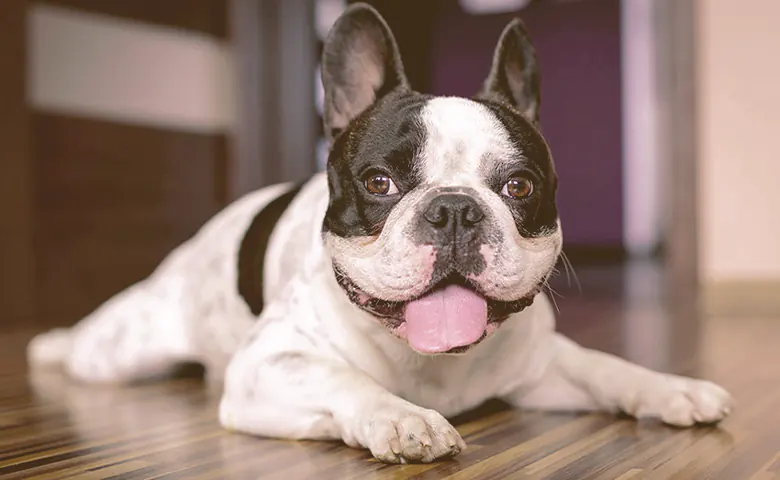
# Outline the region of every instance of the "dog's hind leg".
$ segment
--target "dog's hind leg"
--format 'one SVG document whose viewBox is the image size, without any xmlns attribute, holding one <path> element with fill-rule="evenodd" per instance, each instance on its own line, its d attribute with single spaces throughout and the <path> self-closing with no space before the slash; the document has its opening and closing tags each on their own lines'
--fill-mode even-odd
<svg viewBox="0 0 780 480">
<path fill-rule="evenodd" d="M 114 296 L 72 328 L 51 330 L 36 337 L 28 345 L 28 360 L 32 368 L 63 367 L 71 376 L 82 381 L 91 382 L 123 383 L 147 379 L 166 373 L 178 363 L 196 360 L 193 344 L 180 299 L 186 280 L 172 276 L 166 276 L 161 278 L 152 277 L 136 284 Z"/>
</svg>

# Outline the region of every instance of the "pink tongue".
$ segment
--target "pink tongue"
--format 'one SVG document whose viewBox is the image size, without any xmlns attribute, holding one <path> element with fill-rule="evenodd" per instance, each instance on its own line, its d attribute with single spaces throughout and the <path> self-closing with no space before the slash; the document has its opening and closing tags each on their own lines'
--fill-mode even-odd
<svg viewBox="0 0 780 480">
<path fill-rule="evenodd" d="M 420 353 L 441 353 L 456 347 L 469 345 L 480 339 L 487 326 L 487 304 L 486 300 L 467 288 L 451 285 L 409 303 L 406 308 L 405 315 L 407 340 L 411 347 Z"/>
</svg>

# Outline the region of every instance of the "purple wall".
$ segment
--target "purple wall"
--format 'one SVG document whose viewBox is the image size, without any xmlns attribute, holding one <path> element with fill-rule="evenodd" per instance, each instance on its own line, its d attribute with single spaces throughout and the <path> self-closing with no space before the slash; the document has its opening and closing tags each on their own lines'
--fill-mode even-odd
<svg viewBox="0 0 780 480">
<path fill-rule="evenodd" d="M 620 246 L 622 241 L 621 88 L 620 53 L 620 0 L 583 0 L 572 2 L 536 4 L 519 13 L 533 37 L 538 50 L 543 77 L 542 126 L 551 147 L 560 179 L 558 201 L 566 243 L 572 245 Z M 470 96 L 476 92 L 488 71 L 492 53 L 501 31 L 514 15 L 470 16 L 456 8 L 452 8 L 438 17 L 434 39 L 434 58 L 433 93 Z"/>
</svg>

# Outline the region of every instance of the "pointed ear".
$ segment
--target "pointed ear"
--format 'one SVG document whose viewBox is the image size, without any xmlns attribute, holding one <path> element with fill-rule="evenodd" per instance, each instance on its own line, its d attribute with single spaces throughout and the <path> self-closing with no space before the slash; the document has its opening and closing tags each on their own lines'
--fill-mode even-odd
<svg viewBox="0 0 780 480">
<path fill-rule="evenodd" d="M 492 66 L 489 75 L 477 97 L 489 100 L 507 102 L 520 111 L 524 116 L 537 125 L 539 121 L 541 97 L 540 84 L 540 73 L 535 50 L 523 22 L 519 19 L 515 19 L 507 25 L 500 38 L 494 54 Z"/>
<path fill-rule="evenodd" d="M 326 134 L 331 140 L 347 127 L 351 121 L 383 96 L 398 88 L 409 89 L 408 81 L 405 75 L 398 48 L 392 33 L 385 21 L 373 7 L 358 3 L 348 7 L 332 28 L 324 45 L 322 64 L 322 80 L 324 91 L 324 121 Z"/>
</svg>

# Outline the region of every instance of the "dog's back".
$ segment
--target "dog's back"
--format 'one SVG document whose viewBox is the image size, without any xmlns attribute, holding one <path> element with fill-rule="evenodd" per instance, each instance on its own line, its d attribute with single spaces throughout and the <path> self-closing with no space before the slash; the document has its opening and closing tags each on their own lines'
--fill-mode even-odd
<svg viewBox="0 0 780 480">
<path fill-rule="evenodd" d="M 211 367 L 210 375 L 221 376 L 221 370 L 269 298 L 283 289 L 285 284 L 299 272 L 318 229 L 310 200 L 307 207 L 289 208 L 301 196 L 327 196 L 327 185 L 316 177 L 305 185 L 281 184 L 264 188 L 238 199 L 212 218 L 191 238 L 172 251 L 148 277 L 111 298 L 72 328 L 52 330 L 33 339 L 28 348 L 28 360 L 33 367 L 64 367 L 72 374 L 87 380 L 133 380 L 129 378 L 117 378 L 116 370 L 102 364 L 100 350 L 111 351 L 126 345 L 132 355 L 132 344 L 150 340 L 135 337 L 123 327 L 122 318 L 137 317 L 134 323 L 165 322 L 169 324 L 167 339 L 155 338 L 159 342 L 177 342 L 178 360 L 202 362 Z M 142 377 L 157 373 L 156 365 L 166 363 L 152 361 Z M 283 232 L 275 228 L 284 216 Z M 82 348 L 72 349 L 76 339 Z"/>
</svg>

